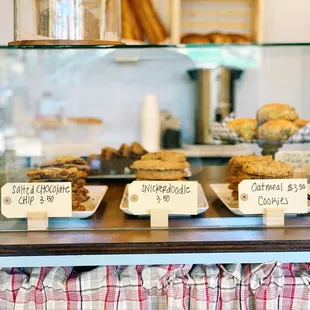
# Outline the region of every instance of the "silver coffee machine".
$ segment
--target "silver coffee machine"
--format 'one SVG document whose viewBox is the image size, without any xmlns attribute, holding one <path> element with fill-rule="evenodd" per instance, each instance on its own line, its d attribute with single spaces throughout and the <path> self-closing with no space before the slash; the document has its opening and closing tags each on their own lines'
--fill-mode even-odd
<svg viewBox="0 0 310 310">
<path fill-rule="evenodd" d="M 212 144 L 214 141 L 211 132 L 211 127 L 213 122 L 216 121 L 220 122 L 234 110 L 235 82 L 241 75 L 243 71 L 225 67 L 215 67 L 213 68 L 208 68 L 194 69 L 189 71 L 189 74 L 194 81 L 196 81 L 197 87 L 197 99 L 195 115 L 196 116 L 195 121 L 196 126 L 195 131 L 195 144 Z"/>
</svg>

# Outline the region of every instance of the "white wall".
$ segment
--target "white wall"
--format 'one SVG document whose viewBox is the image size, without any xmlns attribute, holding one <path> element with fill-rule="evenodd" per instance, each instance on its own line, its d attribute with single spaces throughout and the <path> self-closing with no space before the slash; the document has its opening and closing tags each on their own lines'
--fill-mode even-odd
<svg viewBox="0 0 310 310">
<path fill-rule="evenodd" d="M 68 101 L 70 107 L 75 107 L 69 114 L 74 115 L 85 115 L 102 117 L 106 122 L 105 140 L 109 143 L 117 138 L 119 143 L 124 141 L 123 132 L 128 136 L 125 140 L 129 142 L 138 138 L 139 114 L 139 105 L 143 94 L 152 91 L 159 93 L 161 106 L 171 109 L 182 119 L 188 130 L 193 119 L 193 106 L 195 101 L 193 85 L 183 72 L 191 65 L 185 62 L 183 66 L 171 62 L 170 67 L 163 63 L 157 67 L 149 65 L 133 67 L 125 70 L 125 75 L 114 70 L 112 74 L 115 80 L 102 76 L 102 72 L 110 72 L 102 63 L 89 69 L 84 73 L 82 88 L 74 85 L 62 88 L 58 85 L 57 92 L 60 97 Z M 253 117 L 258 107 L 268 102 L 281 102 L 294 105 L 303 118 L 310 118 L 309 100 L 310 96 L 310 49 L 301 47 L 275 48 L 265 48 L 259 69 L 247 70 L 238 85 L 237 100 L 237 116 Z M 264 38 L 266 42 L 310 42 L 310 21 L 308 17 L 310 10 L 310 0 L 265 0 Z M 8 41 L 13 40 L 13 0 L 0 0 L 0 45 L 6 45 Z M 30 82 L 31 102 L 35 102 L 44 86 L 51 88 L 57 86 L 34 78 Z M 139 76 L 138 82 L 134 84 L 132 78 Z M 188 137 L 192 136 L 192 132 L 188 132 Z"/>
<path fill-rule="evenodd" d="M 13 0 L 0 0 L 0 45 L 7 45 L 8 42 L 13 40 L 14 36 L 14 17 L 13 4 Z"/>
</svg>

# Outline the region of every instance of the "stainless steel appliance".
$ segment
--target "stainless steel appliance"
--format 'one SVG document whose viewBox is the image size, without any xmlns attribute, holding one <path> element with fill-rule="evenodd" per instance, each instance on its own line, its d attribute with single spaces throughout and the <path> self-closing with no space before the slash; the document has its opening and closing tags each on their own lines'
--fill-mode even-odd
<svg viewBox="0 0 310 310">
<path fill-rule="evenodd" d="M 211 126 L 214 121 L 221 121 L 234 110 L 235 80 L 240 77 L 242 72 L 243 71 L 225 67 L 217 67 L 213 68 L 207 68 L 195 69 L 188 71 L 191 77 L 197 84 L 197 98 L 195 124 L 195 144 L 209 144 L 214 143 L 211 131 Z"/>
</svg>

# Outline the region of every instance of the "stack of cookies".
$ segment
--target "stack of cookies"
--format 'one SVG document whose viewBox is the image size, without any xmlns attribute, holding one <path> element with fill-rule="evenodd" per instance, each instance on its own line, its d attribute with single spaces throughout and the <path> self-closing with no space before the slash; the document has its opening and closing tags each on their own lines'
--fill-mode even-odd
<svg viewBox="0 0 310 310">
<path fill-rule="evenodd" d="M 42 163 L 40 169 L 33 169 L 28 171 L 27 175 L 29 179 L 29 182 L 72 182 L 72 207 L 73 211 L 85 211 L 85 206 L 82 204 L 90 199 L 88 190 L 83 186 L 87 184 L 85 180 L 88 175 L 88 167 L 83 159 L 78 157 L 70 157 L 65 156 L 61 157 L 56 157 L 55 159 L 46 161 L 47 162 Z"/>
<path fill-rule="evenodd" d="M 186 162 L 186 157 L 184 153 L 175 152 L 169 151 L 161 151 L 163 152 L 149 153 L 143 156 L 142 156 L 141 160 L 135 161 L 131 167 L 133 169 L 136 171 L 136 176 L 137 180 L 179 181 L 185 180 L 187 174 L 186 170 L 189 166 L 188 162 Z"/>
<path fill-rule="evenodd" d="M 293 168 L 290 166 L 282 162 L 274 161 L 271 156 L 244 155 L 245 156 L 237 156 L 232 158 L 229 163 L 229 187 L 232 191 L 232 197 L 234 200 L 238 200 L 238 186 L 243 180 L 252 179 L 278 179 L 293 178 Z"/>
</svg>

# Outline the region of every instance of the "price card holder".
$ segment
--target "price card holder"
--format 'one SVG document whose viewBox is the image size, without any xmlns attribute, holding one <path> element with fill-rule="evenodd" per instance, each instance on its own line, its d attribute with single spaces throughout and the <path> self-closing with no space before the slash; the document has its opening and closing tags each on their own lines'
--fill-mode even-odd
<svg viewBox="0 0 310 310">
<path fill-rule="evenodd" d="M 150 214 L 151 218 L 151 227 L 168 227 L 168 218 L 169 214 L 174 215 L 197 215 L 198 205 L 198 183 L 194 181 L 135 181 L 128 186 L 129 208 L 130 212 L 135 215 L 143 215 Z"/>
<path fill-rule="evenodd" d="M 48 213 L 45 211 L 32 211 L 27 213 L 27 217 L 28 221 L 27 220 L 28 226 L 28 230 L 31 231 L 31 230 L 34 231 L 47 230 L 48 228 Z"/>
<path fill-rule="evenodd" d="M 264 221 L 265 225 L 271 225 L 273 226 L 284 225 L 284 214 L 288 213 L 291 214 L 303 214 L 308 213 L 307 196 L 307 179 L 267 179 L 263 180 L 245 180 L 240 183 L 238 187 L 239 195 L 239 208 L 242 213 L 247 214 L 264 214 Z"/>
<path fill-rule="evenodd" d="M 46 230 L 48 226 L 48 217 L 72 217 L 72 203 L 71 182 L 57 182 L 53 183 L 6 183 L 1 189 L 1 213 L 8 218 L 28 218 L 28 230 Z"/>
</svg>

